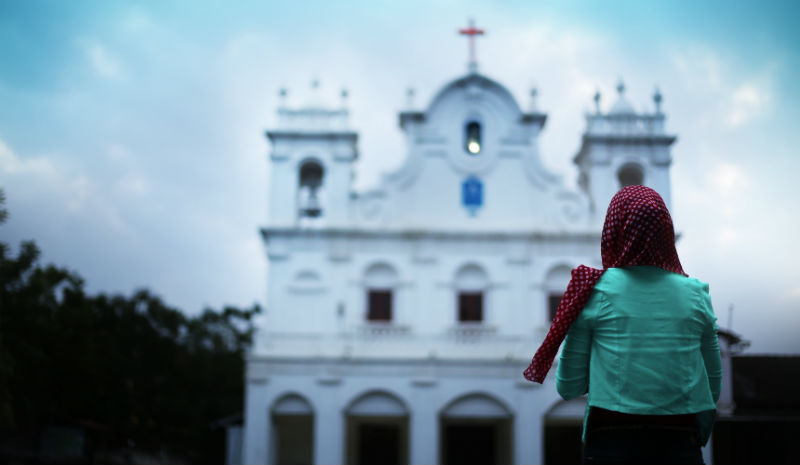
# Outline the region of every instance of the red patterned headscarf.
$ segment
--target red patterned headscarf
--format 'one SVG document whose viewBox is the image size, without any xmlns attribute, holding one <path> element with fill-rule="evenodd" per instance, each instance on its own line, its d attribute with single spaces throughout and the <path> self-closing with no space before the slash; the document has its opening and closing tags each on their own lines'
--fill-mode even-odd
<svg viewBox="0 0 800 465">
<path fill-rule="evenodd" d="M 663 200 L 657 192 L 645 186 L 629 186 L 622 189 L 612 198 L 607 212 L 601 239 L 602 271 L 582 265 L 572 271 L 570 280 L 547 335 L 524 373 L 525 378 L 535 382 L 542 383 L 571 325 L 575 321 L 589 299 L 592 289 L 607 268 L 643 265 L 657 266 L 668 271 L 685 275 L 679 260 L 675 246 L 674 229 L 670 214 Z"/>
</svg>

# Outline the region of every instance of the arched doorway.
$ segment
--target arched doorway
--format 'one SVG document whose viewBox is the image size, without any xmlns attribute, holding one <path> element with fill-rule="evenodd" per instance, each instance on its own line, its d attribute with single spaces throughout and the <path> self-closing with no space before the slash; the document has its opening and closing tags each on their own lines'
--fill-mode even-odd
<svg viewBox="0 0 800 465">
<path fill-rule="evenodd" d="M 573 464 L 582 462 L 582 429 L 586 405 L 586 397 L 580 397 L 572 400 L 558 402 L 546 413 L 544 421 L 544 463 L 548 465 Z"/>
<path fill-rule="evenodd" d="M 298 465 L 311 464 L 313 460 L 313 411 L 310 403 L 304 398 L 297 394 L 289 394 L 277 399 L 271 410 L 272 432 L 272 463 L 276 465 Z"/>
<path fill-rule="evenodd" d="M 386 392 L 378 391 L 364 394 L 352 402 L 346 411 L 346 463 L 353 465 L 370 465 L 374 464 L 397 465 L 403 465 L 408 463 L 408 423 L 409 413 L 405 404 L 398 397 Z"/>
<path fill-rule="evenodd" d="M 456 465 L 473 463 L 503 465 L 511 463 L 512 451 L 512 429 L 513 415 L 502 403 L 485 394 L 470 394 L 459 398 L 447 405 L 440 413 L 440 435 L 441 439 L 440 462 L 444 465 Z"/>
</svg>

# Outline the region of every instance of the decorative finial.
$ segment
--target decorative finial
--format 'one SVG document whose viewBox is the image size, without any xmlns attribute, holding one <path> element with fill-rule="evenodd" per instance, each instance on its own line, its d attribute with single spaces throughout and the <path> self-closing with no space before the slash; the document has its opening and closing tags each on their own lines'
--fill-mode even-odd
<svg viewBox="0 0 800 465">
<path fill-rule="evenodd" d="M 597 89 L 593 97 L 593 101 L 594 99 L 596 113 L 598 114 L 601 112 L 600 108 L 601 94 L 599 90 L 600 89 Z"/>
<path fill-rule="evenodd" d="M 656 113 L 659 114 L 661 113 L 661 105 L 663 98 L 663 97 L 658 86 L 656 86 L 655 91 L 653 96 L 653 100 L 655 104 L 656 108 Z"/>
<path fill-rule="evenodd" d="M 288 90 L 284 87 L 281 87 L 278 92 L 279 97 L 280 101 L 280 106 L 285 106 L 288 94 Z"/>
<path fill-rule="evenodd" d="M 621 77 L 620 77 L 617 84 L 616 88 L 621 98 L 622 95 L 625 91 L 625 85 Z"/>
<path fill-rule="evenodd" d="M 414 100 L 415 91 L 413 88 L 409 87 L 406 92 L 407 100 L 407 107 L 408 109 L 412 109 L 414 105 L 413 99 Z"/>
<path fill-rule="evenodd" d="M 341 98 L 343 107 L 346 106 L 347 98 L 349 97 L 349 93 L 347 89 L 345 88 L 343 88 L 340 93 Z"/>
<path fill-rule="evenodd" d="M 466 35 L 469 39 L 469 46 L 470 60 L 468 64 L 468 69 L 470 73 L 476 73 L 478 68 L 475 52 L 474 38 L 478 35 L 482 35 L 486 32 L 484 30 L 475 27 L 473 19 L 470 18 L 468 21 L 469 24 L 467 28 L 458 30 L 459 34 Z"/>
<path fill-rule="evenodd" d="M 538 95 L 538 91 L 536 87 L 532 87 L 530 90 L 530 110 L 532 113 L 537 111 L 538 109 L 536 100 Z"/>
<path fill-rule="evenodd" d="M 344 302 L 339 302 L 337 306 L 337 315 L 340 319 L 344 318 L 345 314 L 345 306 Z"/>
</svg>

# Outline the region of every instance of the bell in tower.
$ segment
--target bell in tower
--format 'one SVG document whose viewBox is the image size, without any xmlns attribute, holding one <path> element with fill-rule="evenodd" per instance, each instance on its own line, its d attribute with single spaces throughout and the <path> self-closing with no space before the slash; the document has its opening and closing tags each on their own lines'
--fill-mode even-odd
<svg viewBox="0 0 800 465">
<path fill-rule="evenodd" d="M 301 166 L 299 176 L 299 197 L 298 201 L 299 209 L 299 217 L 305 217 L 316 218 L 322 215 L 322 210 L 320 200 L 320 193 L 323 180 L 323 169 L 321 165 L 314 161 L 307 161 Z"/>
</svg>

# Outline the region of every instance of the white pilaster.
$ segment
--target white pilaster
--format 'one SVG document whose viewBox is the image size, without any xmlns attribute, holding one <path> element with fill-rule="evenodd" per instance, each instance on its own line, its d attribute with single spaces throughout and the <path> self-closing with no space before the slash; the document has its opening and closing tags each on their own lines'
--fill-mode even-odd
<svg viewBox="0 0 800 465">
<path fill-rule="evenodd" d="M 416 405 L 414 411 L 412 411 L 410 421 L 410 464 L 434 464 L 439 462 L 439 449 L 440 444 L 438 418 L 436 411 L 432 408 L 421 408 Z"/>
<path fill-rule="evenodd" d="M 244 463 L 256 465 L 257 464 L 267 464 L 268 440 L 270 436 L 270 423 L 268 420 L 268 413 L 265 408 L 266 404 L 266 383 L 250 381 L 246 387 L 244 429 L 243 452 Z"/>
<path fill-rule="evenodd" d="M 525 395 L 521 397 L 527 401 L 522 401 L 522 407 L 514 419 L 513 431 L 514 455 L 513 463 L 519 464 L 544 463 L 544 454 L 543 447 L 544 439 L 543 435 L 544 409 L 540 406 L 533 403 L 537 401 L 541 401 L 542 397 Z M 529 389 L 542 389 L 540 388 L 526 388 Z"/>
<path fill-rule="evenodd" d="M 314 463 L 322 465 L 338 465 L 343 463 L 344 459 L 344 445 L 346 442 L 344 431 L 344 418 L 341 410 L 341 406 L 334 402 L 325 403 L 321 402 L 314 423 Z"/>
</svg>

